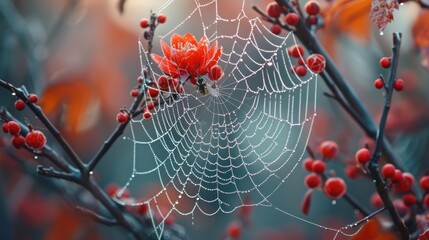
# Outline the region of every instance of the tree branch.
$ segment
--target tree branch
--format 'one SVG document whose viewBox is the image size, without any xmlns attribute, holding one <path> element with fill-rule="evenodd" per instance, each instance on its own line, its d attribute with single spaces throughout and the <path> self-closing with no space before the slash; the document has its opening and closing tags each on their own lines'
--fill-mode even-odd
<svg viewBox="0 0 429 240">
<path fill-rule="evenodd" d="M 393 53 L 389 79 L 387 83 L 384 107 L 377 134 L 376 141 L 375 149 L 371 158 L 369 165 L 370 174 L 375 181 L 376 189 L 382 200 L 384 205 L 388 211 L 394 224 L 396 228 L 400 234 L 402 239 L 409 239 L 410 235 L 407 227 L 394 206 L 386 188 L 386 185 L 381 175 L 379 170 L 379 166 L 378 162 L 381 156 L 382 147 L 385 127 L 391 104 L 394 89 L 393 87 L 396 77 L 397 68 L 399 59 L 399 54 L 401 42 L 401 33 L 393 33 L 393 44 L 392 51 Z"/>
<path fill-rule="evenodd" d="M 109 226 L 117 225 L 117 221 L 114 220 L 116 219 L 110 219 L 100 215 L 89 209 L 78 206 L 76 206 L 75 209 L 81 214 L 91 219 L 96 222 Z"/>
</svg>

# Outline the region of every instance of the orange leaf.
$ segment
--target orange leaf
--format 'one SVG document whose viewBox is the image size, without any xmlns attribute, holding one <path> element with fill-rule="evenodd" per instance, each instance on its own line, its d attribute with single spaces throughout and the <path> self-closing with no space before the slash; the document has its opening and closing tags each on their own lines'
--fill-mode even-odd
<svg viewBox="0 0 429 240">
<path fill-rule="evenodd" d="M 48 116 L 52 118 L 60 114 L 64 116 L 60 121 L 63 121 L 62 126 L 67 130 L 72 132 L 85 129 L 88 127 L 88 119 L 86 118 L 88 111 L 96 109 L 98 108 L 94 107 L 99 102 L 95 99 L 94 88 L 80 79 L 77 80 L 72 80 L 64 81 L 47 86 L 41 98 L 40 105 Z M 93 111 L 93 113 L 97 113 L 97 111 Z"/>
<path fill-rule="evenodd" d="M 395 240 L 397 239 L 397 235 L 392 232 L 388 231 L 382 227 L 380 223 L 375 219 L 372 219 L 367 222 L 357 234 L 353 236 L 350 240 L 367 240 L 371 239 L 384 240 Z"/>
<path fill-rule="evenodd" d="M 429 45 L 429 10 L 421 10 L 421 11 L 418 17 L 414 23 L 412 29 L 412 33 L 416 47 L 428 47 Z"/>
<path fill-rule="evenodd" d="M 369 39 L 370 34 L 371 30 L 370 25 L 369 11 L 371 6 L 371 0 L 338 0 L 324 10 L 322 14 L 325 16 L 325 28 L 334 28 L 343 33 L 351 34 L 357 37 L 364 39 Z"/>
</svg>

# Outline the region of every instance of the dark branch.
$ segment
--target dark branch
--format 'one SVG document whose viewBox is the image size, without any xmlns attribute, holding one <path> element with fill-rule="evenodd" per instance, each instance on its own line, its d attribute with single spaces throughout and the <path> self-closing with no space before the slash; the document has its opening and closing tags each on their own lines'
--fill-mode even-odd
<svg viewBox="0 0 429 240">
<path fill-rule="evenodd" d="M 76 206 L 76 208 L 75 209 L 81 214 L 91 219 L 96 222 L 109 226 L 117 225 L 118 223 L 114 219 L 110 219 L 100 215 L 96 213 L 91 210 L 82 207 Z"/>
<path fill-rule="evenodd" d="M 380 158 L 382 153 L 381 153 L 384 135 L 384 131 L 385 127 L 391 104 L 394 89 L 393 87 L 396 77 L 397 69 L 399 58 L 399 54 L 401 42 L 401 33 L 393 33 L 393 44 L 392 51 L 393 53 L 389 78 L 387 82 L 384 107 L 377 134 L 376 141 L 375 149 L 372 156 L 369 166 L 370 173 L 372 177 L 375 181 L 377 191 L 381 198 L 385 207 L 386 207 L 396 228 L 400 234 L 402 239 L 409 239 L 410 235 L 407 227 L 394 206 L 392 201 L 386 188 L 386 185 L 381 175 L 379 170 L 379 166 L 378 162 Z"/>
<path fill-rule="evenodd" d="M 40 175 L 52 178 L 55 178 L 62 179 L 77 183 L 78 184 L 80 183 L 79 178 L 80 177 L 76 174 L 71 174 L 67 173 L 59 172 L 53 169 L 52 167 L 48 168 L 44 168 L 43 166 L 39 165 L 37 168 L 37 173 Z"/>
</svg>

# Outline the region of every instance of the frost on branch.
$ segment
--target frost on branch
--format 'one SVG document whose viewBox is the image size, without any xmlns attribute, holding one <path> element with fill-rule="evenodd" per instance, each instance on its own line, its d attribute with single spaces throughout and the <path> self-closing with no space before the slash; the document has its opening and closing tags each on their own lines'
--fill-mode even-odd
<svg viewBox="0 0 429 240">
<path fill-rule="evenodd" d="M 394 19 L 393 14 L 394 9 L 399 9 L 399 5 L 398 0 L 373 0 L 371 6 L 371 10 L 370 15 L 372 22 L 376 24 L 380 31 L 383 31 L 386 26 Z"/>
</svg>

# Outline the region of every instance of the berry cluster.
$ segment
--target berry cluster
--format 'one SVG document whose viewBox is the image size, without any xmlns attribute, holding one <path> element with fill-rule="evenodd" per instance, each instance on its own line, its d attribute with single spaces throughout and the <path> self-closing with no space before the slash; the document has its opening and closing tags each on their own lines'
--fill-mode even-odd
<svg viewBox="0 0 429 240">
<path fill-rule="evenodd" d="M 283 27 L 285 27 L 284 23 L 285 24 L 290 27 L 296 26 L 300 22 L 300 17 L 297 13 L 293 12 L 288 12 L 284 9 L 276 2 L 270 2 L 266 8 L 266 12 L 269 17 L 274 18 L 276 23 L 272 24 L 271 31 L 272 33 L 278 35 L 281 33 Z M 318 17 L 320 10 L 320 4 L 314 0 L 309 0 L 305 6 L 305 10 L 308 15 L 306 19 L 306 23 L 311 26 L 311 25 L 315 25 L 319 22 Z M 282 14 L 284 14 L 283 21 L 281 21 Z"/>
<path fill-rule="evenodd" d="M 405 85 L 405 83 L 403 79 L 396 78 L 393 84 L 393 88 L 397 91 L 401 91 L 404 89 Z M 385 69 L 389 69 L 391 66 L 391 57 L 382 57 L 379 62 L 380 66 Z M 374 82 L 374 87 L 377 89 L 381 89 L 386 87 L 385 83 L 383 78 L 379 77 L 381 78 L 377 78 Z"/>
<path fill-rule="evenodd" d="M 18 149 L 22 148 L 25 144 L 26 145 L 30 148 L 35 150 L 39 150 L 43 148 L 45 146 L 46 142 L 46 138 L 43 132 L 37 130 L 33 130 L 31 126 L 30 125 L 30 130 L 31 131 L 26 134 L 25 139 L 24 137 L 20 135 L 21 131 L 21 128 L 19 124 L 15 121 L 9 121 L 4 123 L 3 122 L 2 129 L 4 133 L 9 133 L 12 137 L 11 142 L 12 146 Z"/>
<path fill-rule="evenodd" d="M 155 27 L 155 25 L 153 26 L 151 26 L 151 23 L 149 19 L 145 18 L 144 18 L 140 20 L 140 27 L 144 29 L 150 27 Z M 156 22 L 153 23 L 156 24 L 164 24 L 166 22 L 167 18 L 167 16 L 163 14 L 159 14 L 156 18 Z"/>
<path fill-rule="evenodd" d="M 333 141 L 325 141 L 320 144 L 319 151 L 321 155 L 321 159 L 314 159 L 314 156 L 308 158 L 303 161 L 303 168 L 310 173 L 305 177 L 304 182 L 309 189 L 304 199 L 302 206 L 302 212 L 307 215 L 310 207 L 310 203 L 311 193 L 316 189 L 321 189 L 325 195 L 331 199 L 338 199 L 342 197 L 346 192 L 347 187 L 345 182 L 342 178 L 335 176 L 329 176 L 326 174 L 327 164 L 328 160 L 336 158 L 339 150 L 338 144 Z"/>
<path fill-rule="evenodd" d="M 296 65 L 292 66 L 291 71 L 297 75 L 297 76 L 302 77 L 306 76 L 307 72 L 307 66 L 313 73 L 318 74 L 320 73 L 325 69 L 326 61 L 322 54 L 312 54 L 307 57 L 305 61 L 304 60 L 304 49 L 302 45 L 297 44 L 288 48 L 288 54 L 296 60 Z"/>
</svg>

